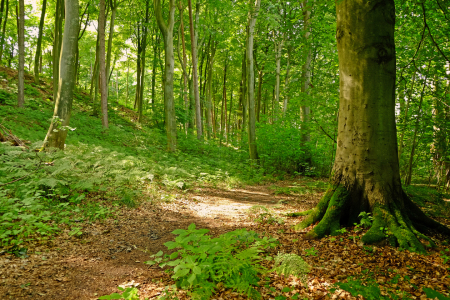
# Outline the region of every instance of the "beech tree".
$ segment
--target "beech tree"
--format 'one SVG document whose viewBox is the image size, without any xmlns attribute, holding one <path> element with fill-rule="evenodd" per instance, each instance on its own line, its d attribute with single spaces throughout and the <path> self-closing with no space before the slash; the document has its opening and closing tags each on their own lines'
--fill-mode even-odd
<svg viewBox="0 0 450 300">
<path fill-rule="evenodd" d="M 75 85 L 76 78 L 75 74 L 76 52 L 78 40 L 78 35 L 79 9 L 78 0 L 65 0 L 66 21 L 64 27 L 64 36 L 62 42 L 61 57 L 59 65 L 60 68 L 58 82 L 60 83 L 58 87 L 57 97 L 55 100 L 55 105 L 53 117 L 49 129 L 45 138 L 43 148 L 55 147 L 63 150 L 67 134 L 71 113 L 73 96 L 73 92 Z"/>
<path fill-rule="evenodd" d="M 155 14 L 158 26 L 162 34 L 164 42 L 165 57 L 164 80 L 164 96 L 165 118 L 165 124 L 168 143 L 168 150 L 172 152 L 176 150 L 176 124 L 174 100 L 173 82 L 174 70 L 173 34 L 174 20 L 176 5 L 175 0 L 169 0 L 169 14 L 167 24 L 163 18 L 161 4 L 160 0 L 153 0 Z"/>
<path fill-rule="evenodd" d="M 304 221 L 298 225 L 296 229 L 302 229 L 314 223 L 319 222 L 306 236 L 310 238 L 317 238 L 329 234 L 335 235 L 342 225 L 350 225 L 357 221 L 358 215 L 362 212 L 372 212 L 374 218 L 372 228 L 362 237 L 363 243 L 372 244 L 384 240 L 387 232 L 389 243 L 415 251 L 424 252 L 425 248 L 420 239 L 428 241 L 429 245 L 434 245 L 433 241 L 423 234 L 430 230 L 434 230 L 449 234 L 450 230 L 446 227 L 428 217 L 414 204 L 403 190 L 400 179 L 395 118 L 395 94 L 396 58 L 394 38 L 395 20 L 395 5 L 393 0 L 375 1 L 369 3 L 357 0 L 343 0 L 336 3 L 337 19 L 337 29 L 336 36 L 338 48 L 340 79 L 340 96 L 337 147 L 335 160 L 331 178 L 331 185 L 325 195 Z"/>
<path fill-rule="evenodd" d="M 17 16 L 18 20 L 18 35 L 19 57 L 18 80 L 18 107 L 24 107 L 24 74 L 25 52 L 24 30 L 25 16 L 25 11 L 24 0 L 19 0 L 19 15 Z"/>
</svg>

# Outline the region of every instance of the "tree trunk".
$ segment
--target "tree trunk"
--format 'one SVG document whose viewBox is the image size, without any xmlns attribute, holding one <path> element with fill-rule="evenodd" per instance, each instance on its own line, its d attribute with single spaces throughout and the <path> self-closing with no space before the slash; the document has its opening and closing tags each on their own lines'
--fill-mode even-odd
<svg viewBox="0 0 450 300">
<path fill-rule="evenodd" d="M 106 7 L 105 0 L 100 0 L 99 25 L 98 23 L 99 46 L 99 64 L 100 84 L 101 104 L 102 120 L 102 124 L 105 129 L 108 128 L 108 105 L 107 101 L 108 95 L 107 88 L 108 90 L 107 79 L 106 67 L 105 60 L 105 33 L 106 17 L 105 13 Z"/>
<path fill-rule="evenodd" d="M 284 41 L 282 40 L 276 43 L 275 42 L 276 60 L 276 78 L 275 91 L 275 95 L 274 112 L 273 110 L 274 118 L 274 122 L 276 122 L 278 117 L 278 111 L 280 96 L 280 81 L 281 65 L 281 61 L 282 49 Z"/>
<path fill-rule="evenodd" d="M 212 42 L 211 45 L 211 50 L 207 52 L 211 52 L 206 65 L 205 72 L 207 72 L 207 81 L 205 85 L 207 86 L 206 97 L 206 119 L 207 135 L 208 139 L 210 139 L 213 126 L 213 121 L 212 100 L 212 96 L 213 92 L 212 87 L 213 75 L 212 77 L 213 71 L 212 73 L 213 67 L 216 47 L 214 42 Z"/>
<path fill-rule="evenodd" d="M 261 104 L 262 94 L 262 90 L 263 76 L 264 66 L 262 66 L 261 70 L 258 71 L 258 92 L 257 99 L 256 118 L 259 123 L 260 121 Z"/>
<path fill-rule="evenodd" d="M 160 0 L 153 0 L 157 22 L 163 36 L 164 40 L 165 56 L 164 89 L 165 119 L 166 131 L 168 143 L 168 151 L 173 152 L 176 150 L 176 123 L 174 102 L 173 87 L 174 65 L 173 38 L 174 17 L 176 6 L 175 0 L 169 0 L 169 12 L 167 25 L 163 18 Z"/>
<path fill-rule="evenodd" d="M 19 4 L 18 25 L 18 37 L 19 57 L 18 80 L 18 107 L 24 107 L 24 74 L 25 52 L 25 38 L 24 34 L 25 12 L 24 0 L 19 0 Z"/>
<path fill-rule="evenodd" d="M 60 69 L 59 87 L 55 104 L 53 118 L 44 142 L 44 149 L 52 147 L 59 148 L 63 151 L 67 134 L 71 113 L 74 85 L 75 87 L 75 69 L 76 45 L 78 42 L 78 23 L 79 15 L 78 0 L 65 0 L 66 14 L 66 19 L 64 29 L 64 37 L 62 43 L 63 44 L 61 56 Z"/>
<path fill-rule="evenodd" d="M 63 0 L 56 0 L 55 23 L 54 35 L 53 46 L 53 87 L 53 100 L 57 99 L 57 94 L 59 87 L 59 74 L 60 66 L 59 68 L 61 50 L 62 36 L 62 25 L 64 17 L 64 4 Z"/>
<path fill-rule="evenodd" d="M 2 34 L 0 40 L 0 64 L 1 64 L 3 53 L 4 43 L 6 31 L 6 26 L 8 17 L 9 7 L 9 0 L 6 0 L 5 17 L 5 18 L 3 22 Z M 0 26 L 2 25 L 0 21 Z M 3 1 L 2 2 L 3 4 Z M 3 14 L 3 11 L 2 12 Z"/>
<path fill-rule="evenodd" d="M 186 50 L 185 41 L 184 27 L 183 16 L 183 11 L 184 9 L 182 5 L 182 1 L 180 0 L 179 4 L 180 20 L 180 26 L 179 31 L 181 34 L 181 41 L 183 52 L 182 57 L 183 58 L 179 60 L 182 66 L 183 74 L 182 82 L 183 80 L 183 97 L 185 105 L 186 122 L 185 126 L 186 130 L 186 134 L 188 133 L 187 130 L 190 126 L 189 125 L 189 118 L 186 116 L 189 116 L 190 112 L 189 108 L 188 85 L 187 62 Z M 178 46 L 178 55 L 180 55 L 179 48 Z M 180 38 L 178 38 L 178 43 L 180 43 Z"/>
<path fill-rule="evenodd" d="M 283 112 L 283 117 L 287 116 L 286 115 L 288 105 L 289 97 L 289 82 L 290 64 L 290 57 L 291 47 L 288 47 L 287 52 L 287 62 L 286 73 L 284 91 Z"/>
<path fill-rule="evenodd" d="M 190 25 L 191 46 L 192 58 L 193 78 L 193 82 L 195 102 L 196 130 L 197 128 L 197 139 L 202 139 L 203 132 L 202 131 L 202 124 L 201 111 L 198 82 L 197 65 L 197 48 L 194 29 L 193 23 L 192 10 L 191 0 L 188 0 L 189 17 Z"/>
<path fill-rule="evenodd" d="M 43 2 L 40 20 L 39 27 L 39 28 L 36 51 L 34 63 L 34 75 L 35 83 L 39 85 L 39 83 L 40 67 L 39 69 L 41 54 L 41 48 L 43 32 L 43 27 L 45 19 L 46 8 L 47 4 L 47 0 L 43 0 Z"/>
<path fill-rule="evenodd" d="M 142 42 L 141 48 L 142 46 L 141 65 L 142 65 L 141 69 L 139 97 L 139 107 L 138 112 L 139 110 L 138 122 L 142 122 L 143 108 L 144 91 L 145 75 L 145 59 L 147 40 L 147 34 L 148 30 L 147 25 L 149 21 L 149 1 L 146 1 L 146 11 L 145 26 L 144 24 L 142 29 L 143 33 Z"/>
<path fill-rule="evenodd" d="M 255 78 L 253 53 L 254 45 L 254 29 L 259 11 L 260 7 L 261 0 L 257 0 L 253 7 L 252 0 L 249 0 L 250 11 L 249 12 L 249 20 L 247 44 L 246 50 L 247 70 L 247 94 L 249 109 L 249 125 L 248 132 L 249 152 L 251 160 L 256 161 L 258 157 L 256 139 L 256 127 L 255 104 L 254 88 L 255 86 Z"/>
<path fill-rule="evenodd" d="M 406 129 L 407 126 L 409 122 L 408 113 L 410 104 L 412 101 L 413 92 L 416 80 L 416 76 L 417 72 L 415 70 L 412 79 L 411 86 L 410 90 L 408 94 L 408 99 L 405 106 L 404 110 L 400 109 L 400 114 L 403 113 L 404 115 L 404 119 L 402 123 L 403 128 L 402 129 L 400 135 L 399 147 L 398 152 L 399 161 L 401 160 L 402 152 L 403 154 L 404 137 Z"/>
<path fill-rule="evenodd" d="M 231 125 L 232 108 L 233 100 L 233 89 L 231 89 L 230 102 L 229 115 L 227 123 L 227 136 L 226 140 L 227 144 L 228 142 L 231 137 L 231 131 L 230 133 Z"/>
<path fill-rule="evenodd" d="M 228 125 L 227 118 L 227 90 L 226 88 L 227 72 L 228 52 L 226 53 L 224 70 L 223 89 L 223 93 L 222 100 L 223 104 L 222 115 L 222 125 L 223 129 L 222 129 L 225 135 L 226 140 L 227 140 L 228 134 L 228 128 L 227 123 Z"/>
<path fill-rule="evenodd" d="M 331 185 L 323 198 L 302 223 L 295 227 L 301 229 L 320 221 L 305 237 L 310 238 L 322 237 L 328 234 L 336 235 L 341 225 L 351 225 L 358 220 L 361 211 L 372 212 L 374 218 L 372 226 L 362 239 L 365 244 L 378 243 L 387 239 L 392 245 L 399 245 L 405 249 L 421 252 L 426 251 L 419 239 L 427 240 L 433 246 L 432 240 L 422 234 L 431 228 L 449 234 L 450 229 L 429 218 L 413 203 L 402 189 L 399 171 L 395 117 L 395 79 L 396 69 L 394 35 L 395 23 L 395 5 L 393 0 L 366 2 L 355 0 L 344 0 L 336 3 L 337 17 L 337 37 L 340 77 L 340 97 L 338 131 L 336 156 L 331 179 Z"/>
<path fill-rule="evenodd" d="M 112 50 L 112 42 L 114 34 L 114 27 L 115 17 L 117 9 L 117 0 L 110 0 L 111 14 L 110 28 L 108 41 L 108 45 L 106 63 L 106 74 L 110 74 L 110 69 Z M 108 83 L 110 81 L 108 76 Z"/>
<path fill-rule="evenodd" d="M 305 96 L 309 94 L 309 88 L 311 77 L 311 68 L 312 54 L 311 47 L 308 45 L 307 50 L 306 60 L 302 68 L 302 80 L 301 91 L 304 96 L 305 101 L 307 97 Z M 302 142 L 305 143 L 311 141 L 310 134 L 308 127 L 308 124 L 310 120 L 310 109 L 309 105 L 302 105 L 301 108 L 302 130 Z M 311 7 L 308 7 L 308 1 L 306 0 L 303 3 L 303 8 L 304 32 L 305 32 L 304 36 L 306 41 L 308 41 L 311 33 L 311 28 L 310 24 L 311 22 L 310 18 L 311 14 Z M 309 156 L 305 158 L 308 162 L 311 158 Z"/>
</svg>

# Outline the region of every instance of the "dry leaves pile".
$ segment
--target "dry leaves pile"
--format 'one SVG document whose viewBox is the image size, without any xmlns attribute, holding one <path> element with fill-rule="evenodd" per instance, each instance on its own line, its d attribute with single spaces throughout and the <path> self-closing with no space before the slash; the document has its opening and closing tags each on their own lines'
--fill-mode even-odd
<svg viewBox="0 0 450 300">
<path fill-rule="evenodd" d="M 100 296 L 117 292 L 117 286 L 139 288 L 141 298 L 157 299 L 163 292 L 165 287 L 173 284 L 170 275 L 157 267 L 143 264 L 151 254 L 167 249 L 162 245 L 175 237 L 170 233 L 177 228 L 186 228 L 192 222 L 199 228 L 208 228 L 214 236 L 242 227 L 276 237 L 281 244 L 271 251 L 273 255 L 279 252 L 299 254 L 313 267 L 308 277 L 307 287 L 295 277 L 279 276 L 273 272 L 261 278 L 259 290 L 265 299 L 274 299 L 282 295 L 289 298 L 297 293 L 299 299 L 356 299 L 340 289 L 330 294 L 330 288 L 338 281 L 346 281 L 349 275 L 378 283 L 383 293 L 392 292 L 396 293 L 405 292 L 413 299 L 427 299 L 421 288 L 428 287 L 448 296 L 450 284 L 448 267 L 444 262 L 445 245 L 430 250 L 428 255 L 421 255 L 384 246 L 364 246 L 359 241 L 362 232 L 354 233 L 350 227 L 344 235 L 316 240 L 303 240 L 304 232 L 293 232 L 290 227 L 302 218 L 287 218 L 284 224 L 254 222 L 257 216 L 248 213 L 249 206 L 260 205 L 267 207 L 273 216 L 280 217 L 286 212 L 310 209 L 320 199 L 321 193 L 309 194 L 301 196 L 275 195 L 273 190 L 265 186 L 255 186 L 237 190 L 199 189 L 194 192 L 176 196 L 177 200 L 168 204 L 154 205 L 145 202 L 137 209 L 121 209 L 116 218 L 93 224 L 83 225 L 81 237 L 70 236 L 68 228 L 53 240 L 43 243 L 28 244 L 28 257 L 20 258 L 4 253 L 0 258 L 0 299 L 96 299 Z M 213 299 L 247 299 L 219 285 Z M 180 292 L 177 296 L 181 299 L 189 299 L 185 292 Z M 272 268 L 272 261 L 265 261 L 266 267 Z"/>
</svg>

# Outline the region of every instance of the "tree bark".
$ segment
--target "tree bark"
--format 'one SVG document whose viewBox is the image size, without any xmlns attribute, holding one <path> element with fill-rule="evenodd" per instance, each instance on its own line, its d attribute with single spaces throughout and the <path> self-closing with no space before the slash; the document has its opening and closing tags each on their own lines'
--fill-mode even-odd
<svg viewBox="0 0 450 300">
<path fill-rule="evenodd" d="M 155 13 L 158 25 L 163 36 L 164 41 L 165 55 L 164 85 L 165 120 L 167 138 L 168 142 L 168 151 L 172 152 L 176 151 L 176 123 L 174 102 L 173 87 L 174 65 L 173 38 L 174 18 L 176 6 L 175 0 L 169 0 L 169 7 L 168 22 L 166 23 L 163 18 L 160 0 L 153 0 Z"/>
<path fill-rule="evenodd" d="M 253 53 L 254 45 L 254 29 L 259 11 L 260 7 L 261 0 L 257 0 L 253 7 L 252 0 L 249 0 L 250 11 L 249 12 L 249 20 L 247 44 L 246 50 L 247 70 L 247 94 L 249 109 L 249 125 L 248 132 L 249 152 L 251 160 L 256 161 L 258 157 L 256 139 L 256 126 L 255 103 L 255 94 L 254 96 L 255 78 Z"/>
<path fill-rule="evenodd" d="M 289 97 L 289 82 L 290 64 L 290 57 L 291 47 L 289 46 L 287 50 L 287 60 L 286 73 L 284 91 L 283 112 L 283 117 L 287 116 L 286 115 L 288 105 Z"/>
<path fill-rule="evenodd" d="M 2 60 L 3 55 L 4 41 L 5 40 L 6 26 L 8 17 L 9 7 L 9 0 L 6 0 L 5 17 L 5 18 L 3 22 L 2 34 L 0 40 L 0 65 Z M 2 25 L 1 23 L 0 21 L 0 25 Z"/>
<path fill-rule="evenodd" d="M 197 65 L 197 47 L 193 22 L 192 9 L 191 0 L 188 0 L 188 7 L 189 13 L 191 44 L 192 59 L 193 77 L 194 96 L 195 100 L 195 113 L 196 119 L 197 139 L 201 140 L 203 135 L 202 128 L 201 106 L 200 102 L 198 82 Z"/>
<path fill-rule="evenodd" d="M 278 112 L 280 96 L 280 81 L 281 65 L 281 61 L 282 49 L 284 41 L 282 40 L 280 41 L 275 43 L 276 59 L 276 74 L 275 95 L 275 99 L 273 115 L 274 115 L 274 122 L 276 122 L 278 117 Z"/>
<path fill-rule="evenodd" d="M 311 72 L 312 50 L 310 46 L 307 46 L 307 51 L 306 60 L 302 68 L 302 80 L 301 91 L 304 96 L 304 99 L 306 99 L 309 92 L 309 87 L 311 79 Z M 311 141 L 308 125 L 310 121 L 310 105 L 302 105 L 301 108 L 302 130 L 302 142 L 305 143 Z M 311 9 L 308 5 L 308 0 L 303 1 L 303 8 L 304 32 L 305 32 L 304 36 L 306 41 L 308 41 L 310 37 L 311 32 L 311 28 L 310 24 L 311 22 L 310 18 L 311 14 Z M 310 160 L 309 154 L 306 158 L 307 161 L 311 161 Z"/>
<path fill-rule="evenodd" d="M 25 18 L 25 11 L 24 0 L 19 0 L 19 4 L 18 25 L 18 37 L 19 57 L 18 80 L 18 107 L 24 107 L 24 74 L 25 52 L 25 38 L 24 34 Z"/>
<path fill-rule="evenodd" d="M 62 25 L 64 17 L 64 4 L 63 0 L 56 0 L 55 23 L 53 46 L 52 52 L 53 50 L 53 100 L 57 99 L 57 94 L 59 87 L 59 72 L 60 68 L 59 67 L 61 50 L 62 38 Z"/>
<path fill-rule="evenodd" d="M 78 0 L 65 0 L 66 14 L 66 19 L 64 29 L 64 37 L 62 43 L 62 50 L 59 75 L 60 74 L 59 82 L 60 83 L 55 104 L 53 118 L 44 141 L 44 149 L 54 147 L 63 150 L 67 134 L 71 113 L 73 94 L 75 83 L 76 44 L 78 43 L 78 27 L 79 11 Z"/>
<path fill-rule="evenodd" d="M 112 50 L 112 42 L 114 34 L 114 27 L 115 19 L 117 8 L 118 7 L 117 0 L 110 0 L 111 14 L 110 28 L 109 32 L 108 45 L 106 63 L 106 74 L 110 74 L 110 69 Z M 108 83 L 110 81 L 108 76 Z"/>
<path fill-rule="evenodd" d="M 431 246 L 435 244 L 423 233 L 431 229 L 450 234 L 450 229 L 429 218 L 413 203 L 402 189 L 399 171 L 395 117 L 395 86 L 396 66 L 394 37 L 395 21 L 395 5 L 393 0 L 366 2 L 355 0 L 344 0 L 336 3 L 337 17 L 337 37 L 340 77 L 340 97 L 337 148 L 335 161 L 331 178 L 332 185 L 311 213 L 296 228 L 301 229 L 320 221 L 305 237 L 312 238 L 322 237 L 328 234 L 336 235 L 341 225 L 348 226 L 357 221 L 360 211 L 372 212 L 374 218 L 372 226 L 362 238 L 363 243 L 372 244 L 387 240 L 392 245 L 398 245 L 405 249 L 421 252 L 425 252 L 424 246 L 419 239 L 427 240 Z"/>
<path fill-rule="evenodd" d="M 139 111 L 138 121 L 142 123 L 144 94 L 145 72 L 145 60 L 147 41 L 147 34 L 148 30 L 147 25 L 149 21 L 149 1 L 146 1 L 146 9 L 145 26 L 144 23 L 142 29 L 143 33 L 142 42 L 141 48 L 142 46 L 141 65 L 142 65 L 141 69 L 139 97 L 139 107 L 138 111 Z"/>
<path fill-rule="evenodd" d="M 34 75 L 35 83 L 39 85 L 39 83 L 40 67 L 39 69 L 41 54 L 41 48 L 43 32 L 43 27 L 45 19 L 46 8 L 47 4 L 47 0 L 43 0 L 43 2 L 40 20 L 39 26 L 39 30 L 38 35 L 37 44 L 34 62 Z"/>
<path fill-rule="evenodd" d="M 102 124 L 105 129 L 109 128 L 108 127 L 108 105 L 107 101 L 108 95 L 107 88 L 108 90 L 107 82 L 107 78 L 108 74 L 106 73 L 105 54 L 105 33 L 106 17 L 105 13 L 106 9 L 106 5 L 105 0 L 100 0 L 99 25 L 98 23 L 99 46 L 99 64 L 100 84 L 101 104 L 101 108 L 102 116 L 101 114 Z"/>
</svg>

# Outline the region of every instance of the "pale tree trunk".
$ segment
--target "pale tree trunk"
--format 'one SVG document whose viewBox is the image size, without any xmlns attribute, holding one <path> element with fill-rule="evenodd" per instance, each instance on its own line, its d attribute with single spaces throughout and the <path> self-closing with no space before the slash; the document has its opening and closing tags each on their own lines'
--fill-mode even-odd
<svg viewBox="0 0 450 300">
<path fill-rule="evenodd" d="M 212 73 L 213 67 L 216 47 L 214 42 L 212 42 L 211 45 L 211 52 L 206 68 L 208 73 L 206 87 L 207 85 L 206 98 L 206 118 L 207 136 L 209 140 L 211 138 L 211 134 L 213 122 L 212 117 L 213 116 L 212 109 L 212 92 L 213 94 L 212 86 L 213 76 L 212 78 L 213 71 Z"/>
<path fill-rule="evenodd" d="M 262 66 L 261 70 L 258 71 L 258 94 L 257 99 L 256 118 L 259 123 L 260 121 L 261 106 L 262 94 L 262 87 L 264 72 L 263 74 L 264 68 L 264 66 Z"/>
<path fill-rule="evenodd" d="M 201 106 L 199 93 L 197 67 L 197 47 L 194 29 L 193 22 L 192 9 L 191 0 L 188 0 L 189 18 L 190 25 L 191 47 L 192 57 L 193 79 L 194 94 L 195 102 L 195 113 L 196 119 L 197 139 L 202 139 L 203 133 L 202 127 Z"/>
<path fill-rule="evenodd" d="M 254 86 L 255 86 L 253 50 L 254 48 L 254 29 L 259 11 L 260 7 L 261 0 L 256 0 L 256 1 L 253 7 L 252 0 L 249 0 L 250 12 L 249 10 L 248 32 L 246 52 L 247 68 L 247 94 L 249 109 L 249 123 L 248 132 L 249 152 L 251 160 L 256 161 L 258 157 L 256 139 L 256 126 L 255 103 Z"/>
<path fill-rule="evenodd" d="M 78 40 L 78 27 L 79 11 L 78 0 L 65 0 L 66 14 L 66 19 L 64 29 L 64 35 L 62 43 L 62 49 L 60 65 L 59 80 L 60 83 L 55 104 L 53 118 L 46 136 L 43 147 L 44 149 L 52 147 L 62 149 L 63 151 L 71 114 L 73 96 L 73 92 L 75 85 L 75 75 L 76 51 Z"/>
<path fill-rule="evenodd" d="M 222 108 L 223 106 L 222 113 L 222 120 L 223 120 L 221 125 L 223 129 L 222 129 L 226 139 L 227 139 L 228 135 L 228 128 L 227 123 L 228 125 L 227 118 L 227 90 L 226 88 L 227 72 L 228 52 L 226 52 L 225 63 L 224 70 L 223 89 L 223 94 L 222 99 L 223 103 Z"/>
<path fill-rule="evenodd" d="M 182 1 L 180 0 L 179 4 L 180 20 L 180 24 L 178 38 L 178 47 L 177 52 L 179 56 L 180 56 L 179 46 L 180 42 L 181 42 L 183 50 L 182 59 L 179 57 L 180 63 L 182 65 L 183 75 L 182 82 L 183 80 L 183 97 L 185 105 L 185 112 L 187 117 L 190 113 L 189 107 L 188 88 L 188 81 L 187 66 L 187 62 L 185 42 L 184 26 L 183 17 L 183 13 L 184 9 L 182 5 Z M 189 123 L 189 118 L 187 118 L 185 126 L 186 130 L 186 134 L 188 133 Z M 180 32 L 181 34 L 181 41 L 180 40 Z"/>
<path fill-rule="evenodd" d="M 2 34 L 0 38 L 0 65 L 2 60 L 3 55 L 4 41 L 5 40 L 6 26 L 8 17 L 9 7 L 9 0 L 6 0 L 5 17 L 3 22 L 2 33 Z M 0 25 L 2 25 L 1 21 L 0 20 Z M 3 4 L 3 0 L 2 0 L 2 2 Z M 3 14 L 3 11 L 2 12 Z"/>
<path fill-rule="evenodd" d="M 311 46 L 307 45 L 307 53 L 306 60 L 302 68 L 302 80 L 301 91 L 306 99 L 309 93 L 309 89 L 311 77 L 311 70 L 312 52 Z M 311 140 L 308 125 L 310 121 L 310 106 L 306 105 L 302 105 L 301 108 L 302 132 L 302 142 L 308 142 Z M 306 41 L 309 41 L 310 36 L 311 32 L 311 7 L 309 7 L 308 1 L 306 0 L 303 3 L 303 8 L 304 32 L 305 32 L 304 36 Z M 306 160 L 311 160 L 308 156 Z"/>
<path fill-rule="evenodd" d="M 289 83 L 290 63 L 290 57 L 291 47 L 289 46 L 287 50 L 287 60 L 286 73 L 284 90 L 284 94 L 283 111 L 283 117 L 287 116 L 286 115 L 287 110 L 288 106 L 289 96 L 290 91 L 289 90 Z"/>
<path fill-rule="evenodd" d="M 19 57 L 18 80 L 18 107 L 24 107 L 24 74 L 25 52 L 24 30 L 25 16 L 25 11 L 24 0 L 19 0 L 18 28 L 18 35 Z"/>
<path fill-rule="evenodd" d="M 274 112 L 273 110 L 274 118 L 274 122 L 276 122 L 278 118 L 278 111 L 280 96 L 280 81 L 281 65 L 281 61 L 282 49 L 284 41 L 282 40 L 278 42 L 275 42 L 276 62 L 276 78 L 275 91 L 275 95 Z"/>
<path fill-rule="evenodd" d="M 343 0 L 336 3 L 337 17 L 337 37 L 340 77 L 340 96 L 338 130 L 336 157 L 331 178 L 331 186 L 318 204 L 296 228 L 301 230 L 314 223 L 319 222 L 306 236 L 306 238 L 322 237 L 328 234 L 337 235 L 341 225 L 350 226 L 358 220 L 358 215 L 363 211 L 372 213 L 374 219 L 371 227 L 362 238 L 363 243 L 372 244 L 386 240 L 393 245 L 398 245 L 405 249 L 421 252 L 426 251 L 419 239 L 425 240 L 433 245 L 433 241 L 422 233 L 430 229 L 437 230 L 446 234 L 450 233 L 449 229 L 426 216 L 409 198 L 402 189 L 399 171 L 395 118 L 395 82 L 396 68 L 394 34 L 395 28 L 395 8 L 393 0 L 370 2 L 355 0 Z"/>
<path fill-rule="evenodd" d="M 174 18 L 176 6 L 175 0 L 169 0 L 169 7 L 168 22 L 166 23 L 163 18 L 160 0 L 153 0 L 155 13 L 158 25 L 163 36 L 164 41 L 165 55 L 164 82 L 164 94 L 165 116 L 165 121 L 168 144 L 168 151 L 173 152 L 176 150 L 176 124 L 173 88 L 174 64 L 173 39 Z"/>
<path fill-rule="evenodd" d="M 43 32 L 43 27 L 45 19 L 46 8 L 47 4 L 47 0 L 43 0 L 41 15 L 40 19 L 38 37 L 36 50 L 34 62 L 34 75 L 35 83 L 39 85 L 39 83 L 40 67 L 39 69 L 41 54 L 41 48 Z"/>
<path fill-rule="evenodd" d="M 231 137 L 231 131 L 230 133 L 231 127 L 231 119 L 232 113 L 233 95 L 233 89 L 231 89 L 230 94 L 231 92 L 230 99 L 230 103 L 229 114 L 227 123 L 227 127 L 226 131 L 227 131 L 226 141 L 228 144 L 228 142 Z"/>
<path fill-rule="evenodd" d="M 106 73 L 105 54 L 105 31 L 106 17 L 105 13 L 106 9 L 106 5 L 105 0 L 100 0 L 99 25 L 98 23 L 99 46 L 99 65 L 100 83 L 101 105 L 101 113 L 102 124 L 105 129 L 108 128 L 108 105 L 107 101 L 108 95 L 107 88 L 108 90 L 107 82 L 107 78 L 108 74 Z"/>
<path fill-rule="evenodd" d="M 106 74 L 110 74 L 110 69 L 112 50 L 112 42 L 114 34 L 114 27 L 115 19 L 117 8 L 118 7 L 117 0 L 110 0 L 111 14 L 110 28 L 109 32 L 108 45 L 106 63 Z M 109 76 L 108 78 L 108 84 L 109 82 Z"/>
<path fill-rule="evenodd" d="M 53 100 L 57 99 L 57 94 L 59 87 L 59 72 L 60 68 L 59 67 L 61 50 L 62 36 L 62 25 L 64 17 L 64 4 L 63 0 L 56 0 L 55 23 L 54 35 L 53 46 L 53 87 Z"/>
</svg>

